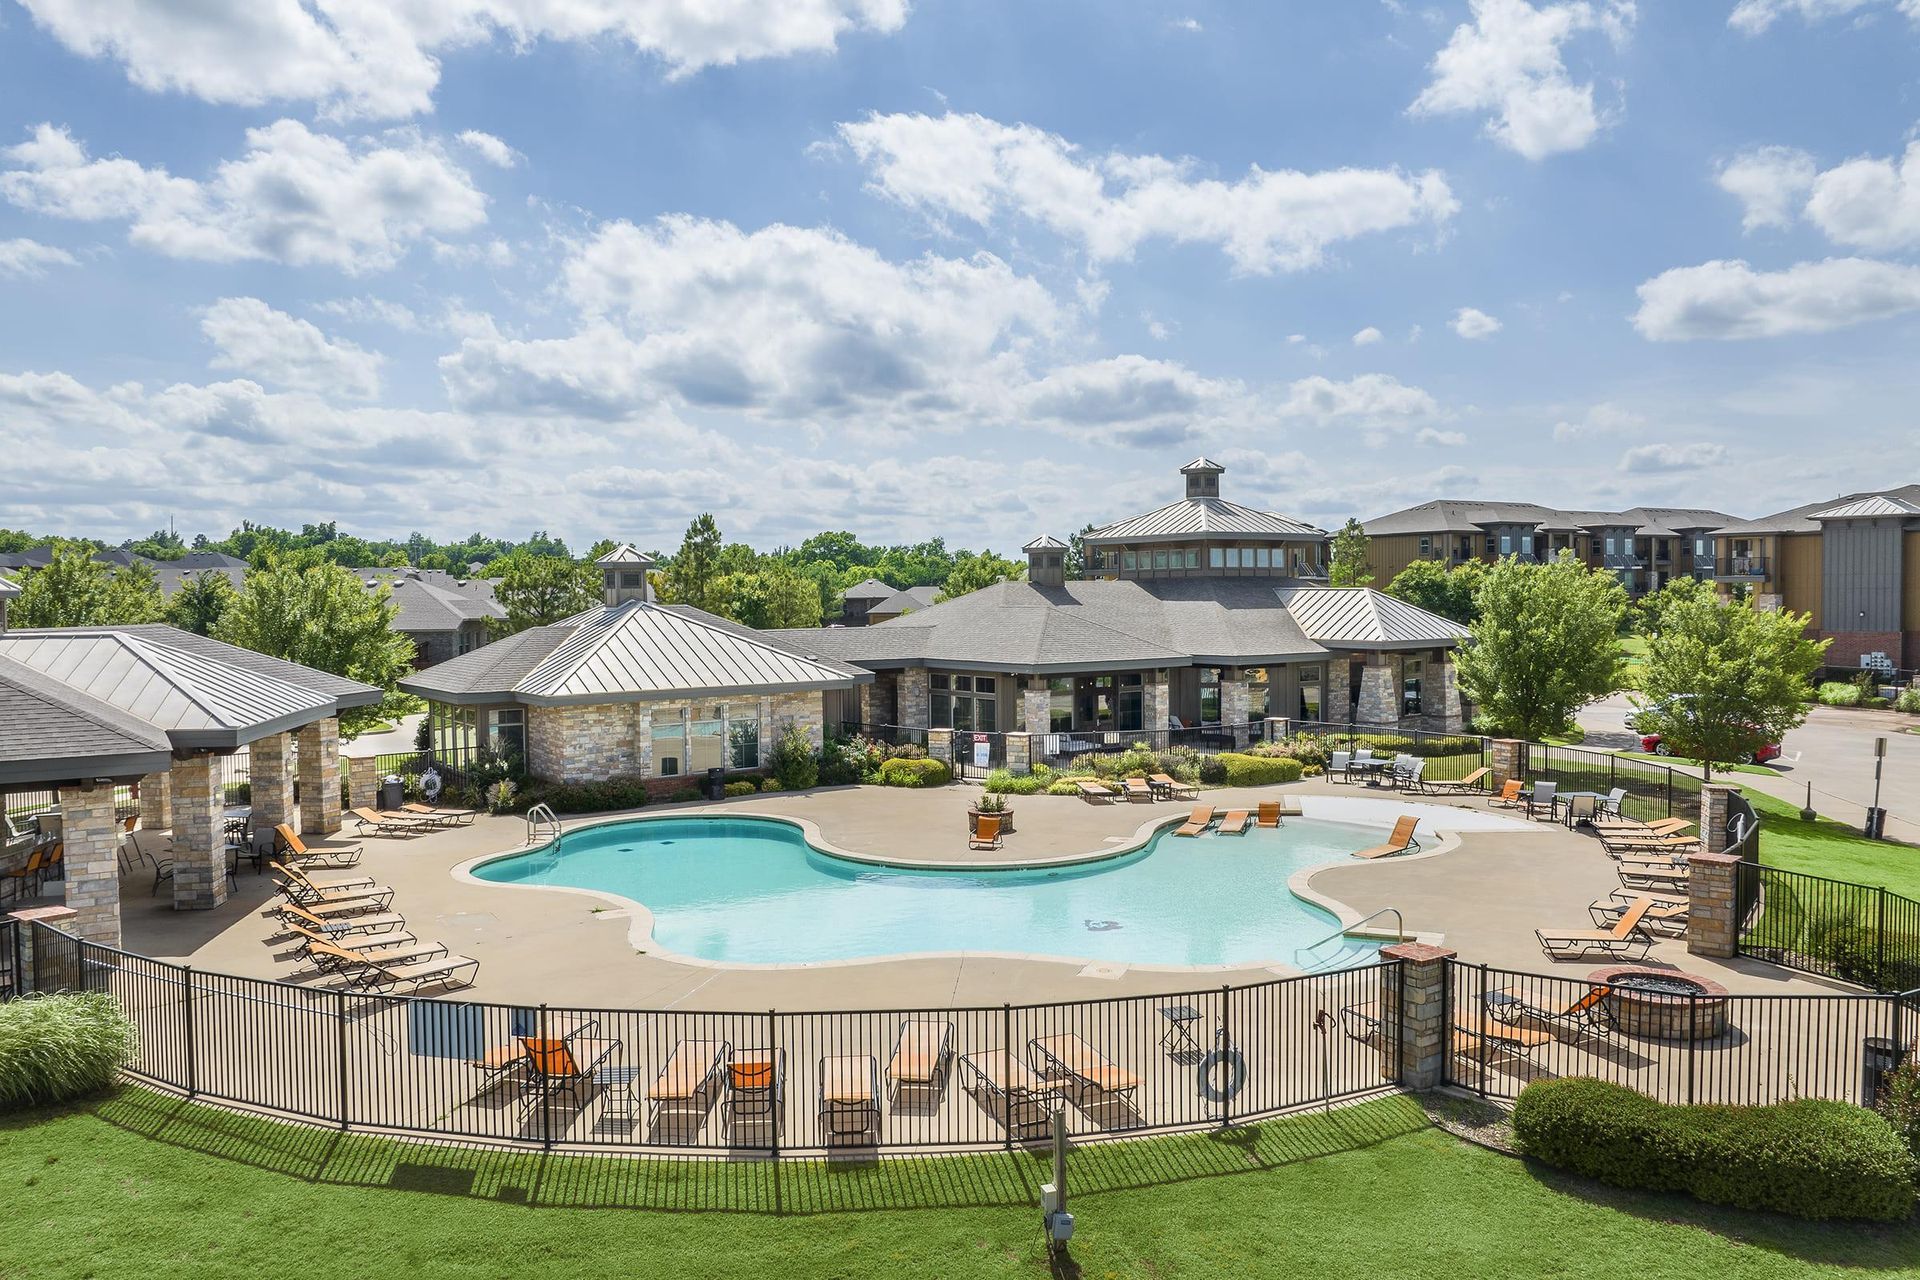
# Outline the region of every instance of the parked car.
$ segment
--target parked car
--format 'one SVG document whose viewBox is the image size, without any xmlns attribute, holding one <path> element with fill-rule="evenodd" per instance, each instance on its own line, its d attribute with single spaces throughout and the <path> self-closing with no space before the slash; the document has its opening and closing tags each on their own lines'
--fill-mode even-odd
<svg viewBox="0 0 1920 1280">
<path fill-rule="evenodd" d="M 1672 755 L 1672 751 L 1665 746 L 1662 735 L 1653 729 L 1657 717 L 1644 715 L 1644 709 L 1628 715 L 1626 724 L 1630 731 L 1640 734 L 1641 749 L 1649 754 Z M 1749 726 L 1749 732 L 1755 744 L 1747 758 L 1754 764 L 1765 764 L 1779 757 L 1783 753 L 1780 744 L 1767 741 L 1762 729 Z"/>
</svg>

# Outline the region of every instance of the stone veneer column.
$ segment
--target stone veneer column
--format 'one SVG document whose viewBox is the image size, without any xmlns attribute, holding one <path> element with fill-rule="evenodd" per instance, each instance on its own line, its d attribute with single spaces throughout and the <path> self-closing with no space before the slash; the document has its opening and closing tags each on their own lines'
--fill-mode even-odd
<svg viewBox="0 0 1920 1280">
<path fill-rule="evenodd" d="M 1168 731 L 1171 714 L 1170 679 L 1168 670 L 1163 668 L 1147 671 L 1143 681 L 1143 719 L 1146 729 L 1156 734 Z"/>
<path fill-rule="evenodd" d="M 885 725 L 895 723 L 897 712 L 894 705 L 894 684 L 890 681 L 883 681 L 883 676 L 877 675 L 873 681 L 857 686 L 858 714 L 861 725 Z"/>
<path fill-rule="evenodd" d="M 926 749 L 929 757 L 943 761 L 951 762 L 953 758 L 952 731 L 948 729 L 928 729 Z"/>
<path fill-rule="evenodd" d="M 1513 739 L 1491 739 L 1489 746 L 1492 790 L 1498 791 L 1509 780 L 1525 781 L 1526 742 Z"/>
<path fill-rule="evenodd" d="M 1242 750 L 1250 744 L 1246 725 L 1251 713 L 1250 692 L 1243 668 L 1228 667 L 1221 670 L 1220 689 L 1221 717 L 1223 724 L 1230 727 L 1235 749 Z"/>
<path fill-rule="evenodd" d="M 930 677 L 927 668 L 908 668 L 900 671 L 897 686 L 896 724 L 903 727 L 926 728 L 930 723 Z"/>
<path fill-rule="evenodd" d="M 1687 949 L 1690 954 L 1727 958 L 1737 954 L 1740 922 L 1737 918 L 1737 894 L 1739 858 L 1725 853 L 1712 852 L 1692 855 L 1688 860 L 1689 913 L 1687 927 Z"/>
<path fill-rule="evenodd" d="M 377 799 L 379 776 L 376 759 L 372 757 L 351 757 L 346 760 L 348 779 L 348 798 L 351 808 L 372 807 Z"/>
<path fill-rule="evenodd" d="M 1729 798 L 1736 790 L 1731 785 L 1716 783 L 1704 783 L 1700 792 L 1700 817 L 1699 826 L 1704 849 L 1709 853 L 1723 853 L 1729 843 Z"/>
<path fill-rule="evenodd" d="M 1446 732 L 1458 731 L 1463 727 L 1464 717 L 1455 664 L 1450 656 L 1435 664 L 1429 664 L 1434 673 L 1428 684 L 1438 686 L 1429 689 L 1425 700 L 1428 708 L 1423 717 L 1430 727 Z"/>
<path fill-rule="evenodd" d="M 1051 705 L 1049 683 L 1046 677 L 1028 676 L 1020 678 L 1022 706 L 1022 725 L 1027 733 L 1037 735 L 1049 733 L 1051 729 L 1050 721 Z"/>
<path fill-rule="evenodd" d="M 174 815 L 171 856 L 174 864 L 173 887 L 174 905 L 177 910 L 203 910 L 219 906 L 228 896 L 227 867 L 223 831 L 223 801 L 218 784 L 217 756 L 201 754 L 174 760 L 170 773 Z"/>
<path fill-rule="evenodd" d="M 149 830 L 162 830 L 172 826 L 172 815 L 170 775 L 166 773 L 155 773 L 142 778 L 139 784 L 139 826 Z"/>
<path fill-rule="evenodd" d="M 117 857 L 119 825 L 116 820 L 115 789 L 111 783 L 60 788 L 59 795 L 63 818 L 65 904 L 76 913 L 69 923 L 70 931 L 89 941 L 117 947 L 121 944 L 120 892 Z"/>
<path fill-rule="evenodd" d="M 337 717 L 327 717 L 297 730 L 301 823 L 301 834 L 326 836 L 341 830 L 341 806 L 339 728 Z"/>
<path fill-rule="evenodd" d="M 84 990 L 85 974 L 79 962 L 79 948 L 50 939 L 47 947 L 38 947 L 34 924 L 43 924 L 62 932 L 72 932 L 75 912 L 63 904 L 28 908 L 10 913 L 8 917 L 19 925 L 16 944 L 19 964 L 14 976 L 14 995 Z"/>
<path fill-rule="evenodd" d="M 1383 1060 L 1383 1076 L 1395 1079 L 1405 1088 L 1419 1092 L 1434 1089 L 1443 1084 L 1451 1037 L 1446 1018 L 1448 962 L 1457 954 L 1452 950 L 1419 943 L 1401 943 L 1381 949 L 1382 960 L 1401 962 L 1399 975 L 1391 969 L 1381 969 L 1378 1007 L 1381 1012 L 1380 1049 Z"/>
<path fill-rule="evenodd" d="M 1391 656 L 1384 653 L 1368 653 L 1363 671 L 1356 717 L 1361 724 L 1393 726 L 1398 725 L 1400 708 Z"/>
<path fill-rule="evenodd" d="M 634 703 L 632 713 L 632 753 L 637 775 L 643 778 L 654 777 L 652 730 L 653 714 L 652 707 L 644 703 Z M 769 699 L 761 698 L 757 705 L 757 715 L 762 739 L 768 734 L 769 716 Z M 763 740 L 759 746 L 763 758 L 770 745 Z"/>
<path fill-rule="evenodd" d="M 1004 748 L 1004 767 L 1016 774 L 1026 774 L 1031 772 L 1033 744 L 1037 736 L 1019 731 L 1011 731 L 1003 734 Z"/>
<path fill-rule="evenodd" d="M 259 739 L 250 744 L 250 801 L 256 829 L 267 829 L 294 821 L 294 768 L 292 735 L 284 732 Z"/>
<path fill-rule="evenodd" d="M 1352 699 L 1350 661 L 1345 654 L 1334 652 L 1328 658 L 1321 716 L 1327 723 L 1346 724 L 1352 714 Z"/>
</svg>

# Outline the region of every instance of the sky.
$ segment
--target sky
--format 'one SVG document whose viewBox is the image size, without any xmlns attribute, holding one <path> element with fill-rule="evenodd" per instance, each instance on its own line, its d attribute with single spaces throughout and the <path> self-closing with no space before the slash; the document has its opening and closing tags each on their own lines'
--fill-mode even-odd
<svg viewBox="0 0 1920 1280">
<path fill-rule="evenodd" d="M 1437 497 L 1476 497 L 1586 507 L 1699 505 L 1747 516 L 1907 480 L 1920 429 L 1920 0 L 1347 0 L 1341 4 L 1142 0 L 0 0 L 0 526 L 109 538 L 330 520 L 365 536 L 550 533 L 671 548 L 694 515 L 711 510 L 727 536 L 769 549 L 823 530 L 1000 549 L 1144 511 L 1180 496 L 1179 465 L 1202 453 L 1225 463 L 1224 496 L 1328 527 Z"/>
</svg>

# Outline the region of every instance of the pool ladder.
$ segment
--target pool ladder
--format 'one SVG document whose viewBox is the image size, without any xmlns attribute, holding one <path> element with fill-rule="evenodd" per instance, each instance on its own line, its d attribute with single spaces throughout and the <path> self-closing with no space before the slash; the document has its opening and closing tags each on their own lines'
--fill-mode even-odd
<svg viewBox="0 0 1920 1280">
<path fill-rule="evenodd" d="M 1305 953 L 1310 953 L 1326 943 L 1338 939 L 1343 939 L 1375 920 L 1385 916 L 1392 916 L 1396 925 L 1396 940 L 1404 942 L 1408 939 L 1402 914 L 1397 908 L 1387 907 L 1376 911 L 1349 926 L 1343 926 L 1313 943 L 1296 950 L 1296 956 Z"/>
<path fill-rule="evenodd" d="M 543 833 L 550 833 L 556 844 L 562 836 L 562 825 L 548 803 L 542 802 L 533 806 L 527 811 L 526 818 L 527 828 L 526 843 L 530 845 L 535 843 L 536 837 Z"/>
</svg>

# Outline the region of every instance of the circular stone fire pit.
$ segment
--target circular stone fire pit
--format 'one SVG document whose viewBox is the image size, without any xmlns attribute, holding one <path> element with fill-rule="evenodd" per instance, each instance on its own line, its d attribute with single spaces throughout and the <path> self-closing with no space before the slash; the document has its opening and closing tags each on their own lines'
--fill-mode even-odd
<svg viewBox="0 0 1920 1280">
<path fill-rule="evenodd" d="M 1589 975 L 1589 981 L 1612 988 L 1607 1000 L 1623 1033 L 1646 1038 L 1683 1041 L 1715 1039 L 1726 1030 L 1729 991 L 1723 986 L 1699 975 L 1645 966 L 1620 965 L 1598 968 Z"/>
</svg>

